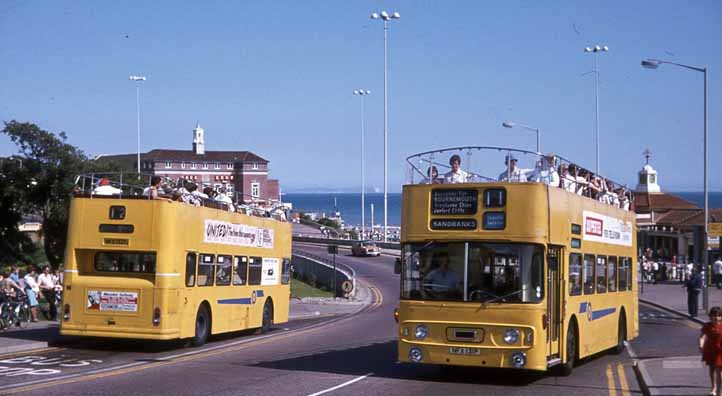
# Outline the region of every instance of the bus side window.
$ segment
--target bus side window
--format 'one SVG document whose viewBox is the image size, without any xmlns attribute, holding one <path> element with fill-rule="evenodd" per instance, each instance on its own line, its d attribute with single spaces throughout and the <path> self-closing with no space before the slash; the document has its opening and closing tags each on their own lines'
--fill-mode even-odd
<svg viewBox="0 0 722 396">
<path fill-rule="evenodd" d="M 249 285 L 260 285 L 262 276 L 262 257 L 249 257 Z"/>
<path fill-rule="evenodd" d="M 574 295 L 582 295 L 582 274 L 581 255 L 577 253 L 571 253 L 569 261 L 569 294 L 573 296 Z"/>
<path fill-rule="evenodd" d="M 617 292 L 617 277 L 618 273 L 617 268 L 617 258 L 610 256 L 607 263 L 608 283 L 608 292 Z"/>
<path fill-rule="evenodd" d="M 247 280 L 248 272 L 248 258 L 244 256 L 235 256 L 234 258 L 233 281 L 233 285 L 245 285 Z"/>
<path fill-rule="evenodd" d="M 218 255 L 216 262 L 216 286 L 225 286 L 230 285 L 231 281 L 231 255 Z"/>
<path fill-rule="evenodd" d="M 628 257 L 624 257 L 626 258 L 622 258 L 624 265 L 626 273 L 626 286 L 625 290 L 632 290 L 633 286 L 632 280 L 633 278 L 633 274 L 635 273 L 633 269 L 633 264 L 632 260 Z M 621 283 L 620 285 L 620 290 L 622 290 Z M 621 273 L 620 276 L 621 278 Z"/>
<path fill-rule="evenodd" d="M 627 290 L 627 279 L 628 263 L 627 258 L 621 257 L 619 259 L 618 276 L 618 280 L 619 284 L 618 291 L 622 292 Z"/>
<path fill-rule="evenodd" d="M 585 295 L 590 294 L 594 294 L 595 288 L 595 279 L 594 274 L 595 260 L 595 256 L 586 254 L 585 253 L 583 263 L 583 290 Z"/>
<path fill-rule="evenodd" d="M 607 289 L 607 273 L 606 256 L 597 256 L 596 276 L 597 282 L 596 280 L 597 286 L 597 293 L 606 293 Z"/>
<path fill-rule="evenodd" d="M 285 257 L 282 261 L 282 276 L 281 283 L 283 284 L 287 284 L 290 282 L 291 270 L 291 260 Z"/>
<path fill-rule="evenodd" d="M 186 275 L 185 273 L 186 279 L 186 287 L 192 287 L 195 285 L 196 273 L 196 253 L 187 253 L 186 260 Z"/>
<path fill-rule="evenodd" d="M 214 281 L 215 270 L 214 255 L 210 254 L 200 254 L 200 262 L 198 268 L 198 273 L 197 282 L 198 286 L 212 286 Z"/>
</svg>

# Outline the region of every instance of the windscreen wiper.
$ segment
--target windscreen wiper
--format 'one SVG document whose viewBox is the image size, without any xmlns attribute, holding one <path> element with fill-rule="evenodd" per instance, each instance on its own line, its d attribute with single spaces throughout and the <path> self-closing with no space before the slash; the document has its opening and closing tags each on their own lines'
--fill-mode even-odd
<svg viewBox="0 0 722 396">
<path fill-rule="evenodd" d="M 485 307 L 487 304 L 495 302 L 500 300 L 504 300 L 505 298 L 510 297 L 523 292 L 523 288 L 518 290 L 511 293 L 494 298 L 493 299 L 482 302 L 482 307 Z"/>
</svg>

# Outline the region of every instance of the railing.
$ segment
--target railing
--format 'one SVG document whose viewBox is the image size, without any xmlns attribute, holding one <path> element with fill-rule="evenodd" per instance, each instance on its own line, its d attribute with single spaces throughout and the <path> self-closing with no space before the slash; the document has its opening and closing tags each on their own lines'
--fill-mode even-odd
<svg viewBox="0 0 722 396">
<path fill-rule="evenodd" d="M 122 199 L 127 198 L 133 198 L 150 199 L 149 189 L 154 176 L 160 178 L 160 183 L 157 190 L 160 198 L 224 210 L 232 211 L 262 217 L 271 217 L 277 220 L 286 221 L 287 217 L 284 208 L 278 200 L 266 200 L 233 191 L 228 191 L 224 188 L 216 189 L 212 183 L 200 184 L 183 179 L 172 179 L 151 174 L 114 172 L 81 174 L 75 178 L 74 195 L 92 198 L 102 196 Z"/>
<path fill-rule="evenodd" d="M 469 146 L 440 149 L 424 152 L 407 157 L 406 184 L 496 183 L 500 182 L 541 183 L 556 187 L 612 205 L 630 210 L 634 197 L 633 192 L 624 185 L 598 175 L 560 156 L 510 148 L 498 147 Z"/>
</svg>

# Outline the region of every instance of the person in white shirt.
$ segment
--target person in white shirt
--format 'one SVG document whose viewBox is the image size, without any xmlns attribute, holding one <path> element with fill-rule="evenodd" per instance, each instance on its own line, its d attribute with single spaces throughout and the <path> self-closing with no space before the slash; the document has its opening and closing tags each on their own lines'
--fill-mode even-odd
<svg viewBox="0 0 722 396">
<path fill-rule="evenodd" d="M 560 187 L 566 191 L 573 193 L 576 193 L 576 176 L 571 175 L 566 164 L 562 163 L 560 166 L 559 171 L 561 181 Z"/>
<path fill-rule="evenodd" d="M 456 155 L 451 156 L 449 162 L 452 168 L 452 170 L 448 172 L 444 175 L 444 183 L 466 183 L 468 179 L 468 173 L 462 170 L 460 166 L 461 161 L 460 156 L 455 154 Z"/>
<path fill-rule="evenodd" d="M 531 176 L 529 177 L 529 181 L 537 182 L 546 184 L 550 186 L 558 187 L 560 183 L 559 175 L 556 170 L 554 164 L 555 160 L 553 155 L 549 155 L 542 158 L 542 159 L 538 164 Z"/>
<path fill-rule="evenodd" d="M 505 159 L 505 165 L 507 165 L 507 169 L 500 173 L 498 179 L 499 181 L 520 182 L 527 182 L 527 177 L 530 171 L 529 169 L 517 168 L 517 160 L 512 154 L 508 154 Z"/>
<path fill-rule="evenodd" d="M 23 279 L 25 283 L 25 292 L 28 298 L 29 304 L 31 308 L 31 315 L 33 323 L 38 321 L 38 306 L 37 295 L 40 289 L 37 282 L 35 278 L 36 274 L 36 269 L 32 266 L 29 267 L 29 272 L 25 275 Z"/>
<path fill-rule="evenodd" d="M 219 192 L 215 197 L 216 202 L 222 202 L 226 204 L 228 208 L 229 211 L 234 212 L 235 210 L 234 208 L 232 199 L 226 194 L 226 190 L 225 188 L 221 188 Z"/>
<path fill-rule="evenodd" d="M 722 289 L 722 260 L 721 258 L 717 258 L 717 259 L 713 264 L 713 273 L 715 278 L 714 281 L 718 289 Z"/>
<path fill-rule="evenodd" d="M 93 191 L 93 195 L 101 195 L 105 196 L 114 195 L 118 195 L 122 193 L 122 190 L 111 185 L 109 179 L 105 178 L 101 178 L 98 183 L 98 185 Z"/>
<path fill-rule="evenodd" d="M 42 273 L 38 277 L 38 286 L 49 306 L 48 309 L 48 319 L 52 321 L 57 320 L 57 308 L 55 305 L 55 300 L 56 286 L 51 273 L 50 272 L 50 266 L 45 266 Z"/>
</svg>

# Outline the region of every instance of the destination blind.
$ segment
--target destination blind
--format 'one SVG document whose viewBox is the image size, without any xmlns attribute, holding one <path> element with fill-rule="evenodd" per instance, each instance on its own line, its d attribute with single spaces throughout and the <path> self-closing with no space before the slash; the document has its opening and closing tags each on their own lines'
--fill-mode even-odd
<svg viewBox="0 0 722 396">
<path fill-rule="evenodd" d="M 478 203 L 478 191 L 475 189 L 433 189 L 431 199 L 431 213 L 435 215 L 471 215 L 476 214 Z"/>
</svg>

